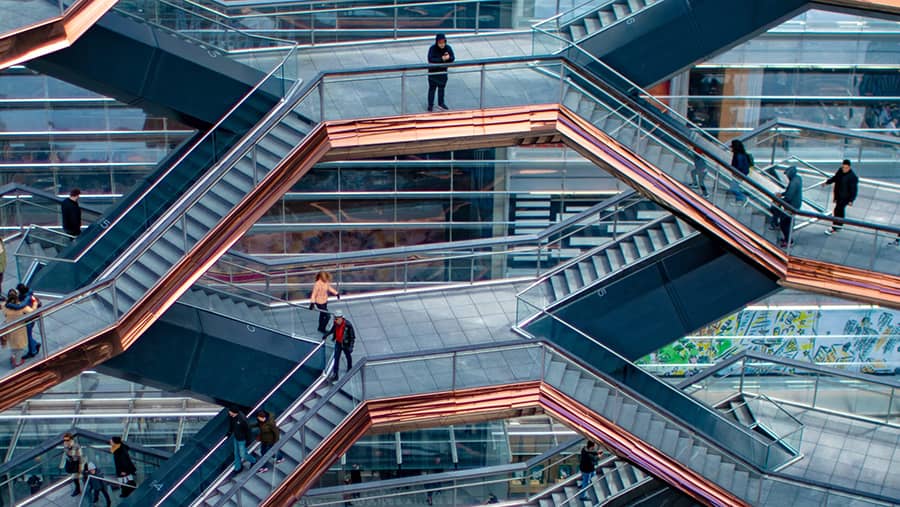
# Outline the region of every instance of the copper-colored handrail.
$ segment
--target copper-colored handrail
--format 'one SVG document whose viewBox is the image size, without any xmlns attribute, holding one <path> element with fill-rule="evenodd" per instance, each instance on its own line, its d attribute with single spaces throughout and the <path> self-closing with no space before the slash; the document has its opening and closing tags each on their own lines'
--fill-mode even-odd
<svg viewBox="0 0 900 507">
<path fill-rule="evenodd" d="M 777 277 L 782 285 L 896 308 L 900 308 L 900 276 L 789 255 L 719 208 L 700 197 L 670 175 L 646 162 L 597 128 L 561 105 L 557 130 L 563 135 L 563 142 L 596 164 L 607 169 L 628 184 L 699 228 L 715 235 L 745 257 Z"/>
<path fill-rule="evenodd" d="M 628 184 L 689 221 L 696 227 L 715 235 L 736 251 L 771 273 L 787 286 L 900 308 L 900 276 L 885 274 L 819 261 L 790 256 L 662 171 L 646 162 L 592 125 L 557 103 L 445 113 L 436 115 L 425 114 L 362 120 L 331 121 L 321 124 L 240 203 L 222 220 L 137 304 L 116 324 L 0 381 L 0 409 L 6 409 L 125 350 L 292 186 L 300 177 L 321 160 L 342 159 L 514 145 L 531 142 L 536 139 L 559 139 L 601 167 L 613 172 Z"/>
<path fill-rule="evenodd" d="M 900 0 L 813 0 L 811 4 L 810 8 L 816 8 L 815 4 L 820 4 L 828 6 L 846 7 L 873 13 L 900 15 Z"/>
<path fill-rule="evenodd" d="M 50 53 L 70 46 L 115 4 L 117 0 L 77 0 L 59 16 L 5 33 L 0 38 L 0 70 Z"/>
<path fill-rule="evenodd" d="M 602 417 L 580 403 L 541 381 L 526 382 L 365 401 L 317 446 L 315 450 L 280 485 L 261 505 L 261 507 L 287 506 L 295 504 L 335 459 L 346 452 L 358 438 L 368 432 L 388 432 L 473 421 L 508 418 L 543 411 L 568 422 L 601 442 L 614 451 L 706 505 L 744 506 L 748 505 L 729 492 L 681 464 Z"/>
</svg>

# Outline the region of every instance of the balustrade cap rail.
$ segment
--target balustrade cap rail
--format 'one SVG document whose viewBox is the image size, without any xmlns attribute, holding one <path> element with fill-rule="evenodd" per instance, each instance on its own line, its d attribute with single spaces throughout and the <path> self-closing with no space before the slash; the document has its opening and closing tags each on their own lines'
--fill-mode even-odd
<svg viewBox="0 0 900 507">
<path fill-rule="evenodd" d="M 232 251 L 227 255 L 269 267 L 278 267 L 288 265 L 321 264 L 325 263 L 334 264 L 349 260 L 360 260 L 384 257 L 406 255 L 432 251 L 453 250 L 472 248 L 483 248 L 500 245 L 515 245 L 535 242 L 543 240 L 564 229 L 626 199 L 631 198 L 637 195 L 636 191 L 630 188 L 556 224 L 550 226 L 539 233 L 533 234 L 499 237 L 471 240 L 427 244 L 338 253 L 334 254 L 315 254 L 285 258 L 268 259 L 250 254 Z"/>
<path fill-rule="evenodd" d="M 900 389 L 900 382 L 893 381 L 870 375 L 846 371 L 836 368 L 824 366 L 809 362 L 783 357 L 775 356 L 756 351 L 745 350 L 739 353 L 713 365 L 705 369 L 701 373 L 683 380 L 676 385 L 677 389 L 683 390 L 724 370 L 729 367 L 746 359 L 753 359 L 758 361 L 791 367 L 830 376 L 844 378 L 882 386 L 894 389 Z"/>
</svg>

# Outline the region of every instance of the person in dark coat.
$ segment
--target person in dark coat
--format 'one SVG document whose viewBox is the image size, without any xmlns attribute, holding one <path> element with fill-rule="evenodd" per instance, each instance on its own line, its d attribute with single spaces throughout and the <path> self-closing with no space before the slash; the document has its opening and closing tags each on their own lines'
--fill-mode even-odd
<svg viewBox="0 0 900 507">
<path fill-rule="evenodd" d="M 731 141 L 731 150 L 733 154 L 731 164 L 732 170 L 745 176 L 749 175 L 751 164 L 750 158 L 742 142 L 736 139 Z M 740 184 L 740 180 L 736 177 L 732 182 L 729 192 L 735 196 L 736 202 L 743 202 L 747 201 L 747 197 L 741 188 Z"/>
<path fill-rule="evenodd" d="M 256 414 L 256 422 L 253 427 L 258 428 L 259 432 L 257 438 L 261 445 L 260 455 L 264 456 L 273 447 L 280 437 L 280 433 L 273 415 L 263 410 L 259 410 Z M 279 449 L 275 456 L 275 464 L 279 464 L 285 460 Z M 258 473 L 268 472 L 270 463 L 267 463 L 258 469 Z"/>
<path fill-rule="evenodd" d="M 781 196 L 782 199 L 796 209 L 800 209 L 802 205 L 802 177 L 798 174 L 796 166 L 790 166 L 784 171 L 788 179 L 788 184 Z M 794 242 L 791 238 L 791 216 L 784 212 L 778 209 L 778 218 L 779 226 L 782 233 L 781 247 L 784 248 L 788 246 L 788 241 Z"/>
<path fill-rule="evenodd" d="M 123 443 L 122 438 L 117 436 L 110 439 L 110 450 L 113 455 L 114 466 L 117 479 L 121 484 L 121 489 L 120 498 L 127 498 L 135 489 L 137 485 L 135 475 L 137 470 L 128 453 L 129 447 Z"/>
<path fill-rule="evenodd" d="M 592 441 L 588 441 L 585 446 L 580 450 L 579 468 L 581 475 L 581 481 L 580 485 L 581 493 L 579 497 L 580 500 L 587 500 L 586 489 L 591 483 L 595 474 L 597 461 L 599 454 L 596 448 L 596 444 Z"/>
<path fill-rule="evenodd" d="M 68 198 L 63 200 L 61 204 L 62 228 L 64 232 L 72 236 L 77 236 L 81 233 L 82 216 L 80 207 L 78 203 L 81 191 L 77 187 L 70 191 Z"/>
<path fill-rule="evenodd" d="M 445 89 L 448 78 L 446 66 L 434 64 L 451 63 L 455 61 L 455 56 L 451 46 L 446 43 L 446 36 L 442 33 L 436 34 L 435 43 L 429 48 L 427 56 L 428 63 L 432 64 L 428 70 L 428 112 L 433 111 L 435 92 L 437 92 L 438 109 L 447 110 L 449 109 L 445 102 Z"/>
<path fill-rule="evenodd" d="M 332 380 L 336 381 L 338 377 L 340 359 L 342 351 L 346 358 L 348 372 L 352 367 L 352 353 L 355 343 L 355 330 L 351 323 L 344 317 L 342 311 L 336 310 L 333 315 L 334 317 L 331 328 L 323 336 L 323 341 L 330 335 L 334 337 L 335 347 L 334 364 L 333 369 Z"/>
<path fill-rule="evenodd" d="M 256 463 L 256 458 L 249 454 L 247 450 L 247 445 L 251 438 L 251 433 L 248 421 L 244 415 L 236 408 L 228 408 L 229 422 L 229 428 L 226 435 L 228 437 L 232 437 L 234 452 L 234 472 L 239 473 L 243 468 L 243 461 L 246 461 L 252 465 Z"/>
<path fill-rule="evenodd" d="M 836 172 L 835 175 L 825 181 L 824 185 L 834 184 L 833 193 L 835 205 L 833 215 L 837 218 L 845 218 L 846 207 L 851 206 L 857 197 L 858 183 L 858 178 L 852 170 L 850 160 L 844 159 L 841 166 Z M 840 230 L 843 222 L 839 220 L 835 220 L 833 227 L 825 232 L 826 235 L 832 235 Z"/>
</svg>

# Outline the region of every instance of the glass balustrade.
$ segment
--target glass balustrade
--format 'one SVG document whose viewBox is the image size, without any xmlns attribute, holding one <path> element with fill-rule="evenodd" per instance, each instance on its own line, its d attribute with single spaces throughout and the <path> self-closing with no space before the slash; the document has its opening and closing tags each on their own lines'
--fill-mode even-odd
<svg viewBox="0 0 900 507">
<path fill-rule="evenodd" d="M 744 355 L 741 359 L 724 367 L 708 370 L 696 380 L 686 380 L 679 386 L 694 397 L 712 404 L 736 393 L 743 393 L 756 398 L 766 397 L 786 405 L 834 412 L 893 426 L 900 426 L 900 401 L 897 397 L 899 386 L 889 378 L 872 377 L 814 365 L 804 365 L 802 361 L 782 360 L 776 357 L 767 358 L 761 355 L 749 355 Z"/>
</svg>

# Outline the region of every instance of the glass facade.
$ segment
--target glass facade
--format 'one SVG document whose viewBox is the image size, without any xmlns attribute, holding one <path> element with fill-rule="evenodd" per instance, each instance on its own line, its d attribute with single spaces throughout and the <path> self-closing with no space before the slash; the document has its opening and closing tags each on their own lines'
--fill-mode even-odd
<svg viewBox="0 0 900 507">
<path fill-rule="evenodd" d="M 178 145 L 193 135 L 194 131 L 171 119 L 153 115 L 69 84 L 20 67 L 0 71 L 0 184 L 15 182 L 62 195 L 72 188 L 80 188 L 85 195 L 122 196 L 155 169 L 157 163 Z"/>
</svg>

